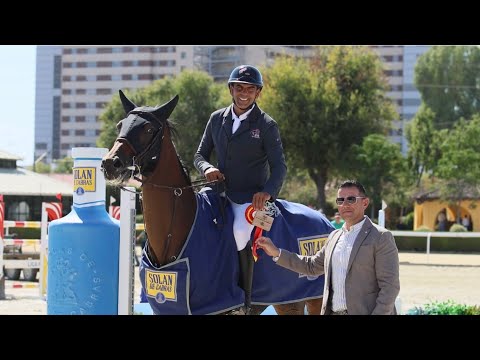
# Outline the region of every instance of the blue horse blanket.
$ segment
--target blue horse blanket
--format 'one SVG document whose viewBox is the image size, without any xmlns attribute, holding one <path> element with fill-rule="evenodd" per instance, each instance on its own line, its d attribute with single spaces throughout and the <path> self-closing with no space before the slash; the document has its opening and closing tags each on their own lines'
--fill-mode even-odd
<svg viewBox="0 0 480 360">
<path fill-rule="evenodd" d="M 196 218 L 189 235 L 176 261 L 159 268 L 155 268 L 144 249 L 140 269 L 140 276 L 146 297 L 156 315 L 216 314 L 237 308 L 244 304 L 244 293 L 238 284 L 239 274 L 238 255 L 233 234 L 233 213 L 229 204 L 225 209 L 224 216 L 220 215 L 220 200 L 217 194 L 210 191 L 202 191 L 196 194 L 197 202 Z M 270 237 L 278 247 L 304 255 L 312 255 L 319 250 L 334 229 L 328 220 L 320 213 L 303 205 L 278 199 L 274 203 L 280 211 L 275 218 L 270 231 L 263 231 L 263 235 Z M 252 304 L 281 304 L 323 297 L 324 276 L 310 277 L 290 271 L 275 264 L 269 256 L 259 249 L 258 253 L 259 257 L 254 266 L 252 297 Z"/>
</svg>

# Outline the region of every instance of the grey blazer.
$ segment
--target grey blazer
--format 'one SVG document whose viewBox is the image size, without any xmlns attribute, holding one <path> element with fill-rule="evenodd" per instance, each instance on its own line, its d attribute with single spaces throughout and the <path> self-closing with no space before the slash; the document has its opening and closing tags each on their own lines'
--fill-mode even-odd
<svg viewBox="0 0 480 360">
<path fill-rule="evenodd" d="M 367 216 L 366 221 L 355 240 L 349 260 L 345 284 L 345 290 L 348 315 L 395 315 L 395 301 L 400 291 L 398 250 L 392 233 L 384 228 L 372 223 Z M 331 302 L 332 298 L 331 281 L 332 266 L 331 261 L 332 253 L 341 234 L 341 230 L 335 230 L 330 234 L 324 247 L 313 256 L 305 257 L 282 249 L 277 264 L 299 273 L 315 276 L 325 274 L 324 299 L 321 314 L 331 314 Z"/>
</svg>

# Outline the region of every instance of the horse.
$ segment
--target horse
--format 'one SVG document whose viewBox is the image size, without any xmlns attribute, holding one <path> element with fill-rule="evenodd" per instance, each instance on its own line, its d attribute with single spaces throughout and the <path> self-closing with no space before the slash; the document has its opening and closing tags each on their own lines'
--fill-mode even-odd
<svg viewBox="0 0 480 360">
<path fill-rule="evenodd" d="M 143 251 L 140 272 L 143 287 L 149 302 L 156 314 L 243 314 L 239 310 L 243 304 L 243 291 L 238 284 L 238 270 L 237 252 L 233 236 L 231 208 L 223 202 L 217 192 L 209 191 L 215 185 L 204 183 L 198 185 L 213 185 L 196 192 L 197 184 L 192 181 L 176 150 L 172 137 L 176 131 L 169 118 L 178 101 L 178 94 L 162 106 L 136 106 L 120 89 L 119 94 L 126 116 L 117 125 L 118 135 L 113 146 L 102 160 L 102 169 L 107 182 L 120 187 L 132 177 L 142 183 L 141 190 L 144 220 L 148 240 Z M 259 314 L 271 303 L 278 315 L 291 315 L 304 314 L 305 306 L 309 314 L 320 314 L 323 291 L 323 275 L 322 281 L 292 301 L 282 294 L 276 302 L 270 301 L 272 288 L 265 286 L 268 281 L 263 280 L 258 301 L 253 297 L 251 314 Z M 269 258 L 257 262 L 254 268 L 254 285 L 261 263 L 275 268 L 274 272 L 282 272 L 297 282 L 309 282 L 297 274 L 275 265 Z M 324 241 L 333 228 L 323 231 L 323 226 L 331 226 L 327 219 L 315 211 L 314 217 L 322 217 L 320 231 L 325 233 L 320 241 Z M 320 246 L 319 240 L 306 237 L 304 246 Z M 293 286 L 286 282 L 279 282 L 278 286 L 286 293 Z M 293 203 L 281 202 L 283 212 Z M 305 206 L 300 211 L 314 211 Z M 207 219 L 202 225 L 196 226 L 203 218 Z"/>
</svg>

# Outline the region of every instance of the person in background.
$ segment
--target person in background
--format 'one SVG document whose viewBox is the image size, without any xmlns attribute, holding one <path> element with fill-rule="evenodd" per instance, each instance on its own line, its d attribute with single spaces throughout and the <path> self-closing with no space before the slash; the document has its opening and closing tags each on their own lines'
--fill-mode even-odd
<svg viewBox="0 0 480 360">
<path fill-rule="evenodd" d="M 136 243 L 140 242 L 140 245 L 142 252 L 144 248 L 147 240 L 147 238 L 146 231 L 144 230 L 139 233 L 139 234 L 136 238 Z M 135 262 L 135 266 L 139 266 L 140 264 L 140 260 L 135 251 L 135 257 L 134 255 Z M 141 259 L 141 256 L 140 257 Z"/>
<path fill-rule="evenodd" d="M 462 220 L 462 224 L 467 230 L 468 231 L 472 230 L 471 229 L 471 223 L 468 215 L 466 214 L 465 214 L 463 219 Z"/>
<path fill-rule="evenodd" d="M 338 212 L 336 212 L 334 216 L 334 218 L 331 222 L 331 224 L 336 228 L 334 229 L 339 229 L 343 226 L 345 222 L 341 217 L 340 213 Z"/>
<path fill-rule="evenodd" d="M 403 217 L 401 217 L 400 216 L 399 221 L 396 226 L 397 230 L 408 230 L 408 228 Z"/>
<path fill-rule="evenodd" d="M 369 199 L 362 184 L 354 180 L 347 180 L 341 184 L 338 190 L 336 201 L 339 211 L 345 222 L 343 227 L 330 233 L 325 245 L 314 256 L 302 256 L 276 247 L 270 238 L 262 237 L 258 239 L 258 247 L 262 248 L 279 265 L 298 273 L 314 276 L 325 274 L 324 295 L 321 314 L 344 315 L 396 315 L 395 302 L 400 290 L 398 250 L 392 233 L 388 230 L 373 223 L 364 213 L 369 204 Z"/>
<path fill-rule="evenodd" d="M 448 227 L 447 221 L 446 212 L 447 211 L 443 210 L 438 214 L 437 220 L 438 220 L 437 230 L 440 231 L 448 231 L 447 225 Z"/>
<path fill-rule="evenodd" d="M 232 206 L 234 215 L 233 231 L 237 247 L 240 270 L 239 286 L 245 291 L 245 301 L 244 314 L 250 314 L 254 259 L 252 254 L 250 237 L 254 226 L 246 220 L 245 211 L 250 204 L 257 210 L 263 210 L 267 201 L 274 201 L 278 195 L 286 175 L 287 170 L 282 143 L 277 123 L 258 106 L 256 102 L 263 88 L 263 80 L 260 71 L 252 65 L 240 65 L 231 72 L 228 82 L 228 86 L 232 99 L 232 104 L 226 108 L 220 109 L 211 114 L 194 159 L 195 168 L 210 181 L 225 181 L 226 196 Z M 210 157 L 214 149 L 219 163 L 215 165 L 210 163 Z"/>
</svg>

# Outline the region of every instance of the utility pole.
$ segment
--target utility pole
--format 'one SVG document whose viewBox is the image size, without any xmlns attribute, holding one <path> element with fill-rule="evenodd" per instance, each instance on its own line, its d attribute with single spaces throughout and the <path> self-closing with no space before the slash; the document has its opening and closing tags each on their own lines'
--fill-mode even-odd
<svg viewBox="0 0 480 360">
<path fill-rule="evenodd" d="M 48 151 L 47 151 L 43 153 L 34 161 L 33 166 L 33 171 L 36 172 L 36 164 L 42 160 L 48 153 Z"/>
</svg>

